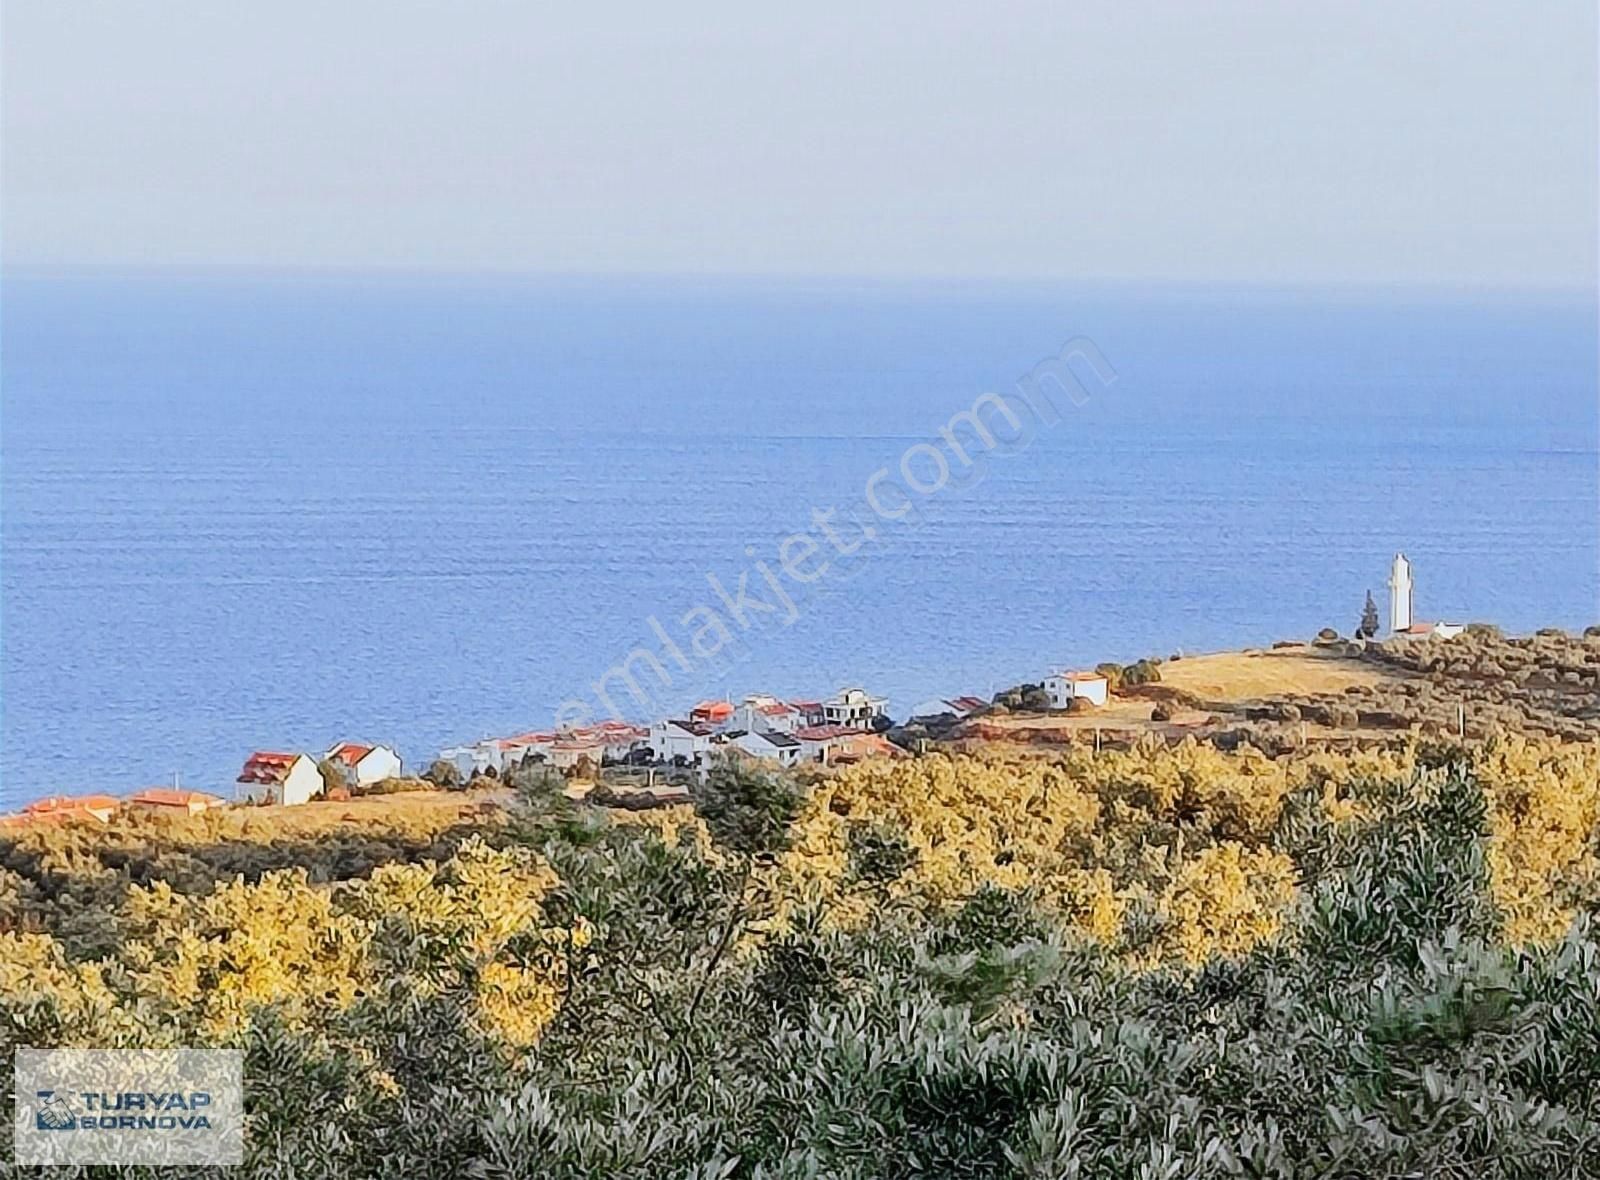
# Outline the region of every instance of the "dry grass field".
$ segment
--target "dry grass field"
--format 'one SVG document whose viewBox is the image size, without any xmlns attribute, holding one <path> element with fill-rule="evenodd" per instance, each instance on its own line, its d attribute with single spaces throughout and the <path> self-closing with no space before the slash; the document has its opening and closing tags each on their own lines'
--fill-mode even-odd
<svg viewBox="0 0 1600 1180">
<path fill-rule="evenodd" d="M 1335 652 L 1309 646 L 1203 654 L 1161 664 L 1161 684 L 1209 701 L 1234 703 L 1292 694 L 1341 693 L 1351 686 L 1375 686 L 1408 678 L 1406 674 Z"/>
<path fill-rule="evenodd" d="M 1222 718 L 1236 720 L 1249 708 L 1275 698 L 1344 694 L 1349 689 L 1378 690 L 1414 678 L 1407 671 L 1306 644 L 1287 647 L 1199 654 L 1160 663 L 1160 684 L 1113 695 L 1106 706 L 1078 714 L 1017 713 L 985 716 L 974 729 L 978 735 L 1002 738 L 1013 734 L 1042 736 L 1052 730 L 1075 735 L 1100 731 L 1109 735 L 1156 733 L 1172 738 L 1199 731 Z M 1170 715 L 1163 721 L 1152 720 L 1152 711 L 1159 701 Z M 1326 726 L 1306 725 L 1307 735 L 1325 736 Z"/>
</svg>

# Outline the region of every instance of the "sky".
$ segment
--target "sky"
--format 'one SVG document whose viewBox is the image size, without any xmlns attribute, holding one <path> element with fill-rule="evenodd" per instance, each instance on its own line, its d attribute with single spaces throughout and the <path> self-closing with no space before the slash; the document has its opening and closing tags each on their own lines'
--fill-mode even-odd
<svg viewBox="0 0 1600 1180">
<path fill-rule="evenodd" d="M 6 0 L 3 15 L 3 121 L 0 125 L 0 244 L 6 265 L 237 265 L 557 272 L 1143 279 L 1592 286 L 1597 269 L 1597 7 L 1589 0 L 1517 5 L 1498 0 L 1346 0 L 1336 4 L 1171 0 L 759 4 L 724 2 L 546 4 L 520 0 Z"/>
</svg>

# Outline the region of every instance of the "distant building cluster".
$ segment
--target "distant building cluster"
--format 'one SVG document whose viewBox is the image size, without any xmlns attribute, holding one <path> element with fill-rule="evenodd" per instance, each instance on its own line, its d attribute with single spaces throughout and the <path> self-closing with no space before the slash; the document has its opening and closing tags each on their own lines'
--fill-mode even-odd
<svg viewBox="0 0 1600 1180">
<path fill-rule="evenodd" d="M 707 700 L 696 704 L 685 716 L 660 719 L 645 727 L 612 720 L 591 726 L 533 732 L 447 748 L 439 756 L 465 778 L 492 772 L 497 774 L 530 760 L 564 770 L 586 760 L 595 767 L 617 764 L 668 769 L 702 769 L 714 754 L 735 752 L 792 766 L 807 762 L 831 764 L 894 751 L 879 731 L 889 727 L 888 700 L 851 687 L 826 700 L 783 700 L 767 694 L 752 694 L 741 701 Z"/>
<path fill-rule="evenodd" d="M 887 699 L 855 687 L 823 700 L 787 700 L 755 693 L 736 703 L 724 700 L 703 700 L 683 715 L 640 726 L 614 719 L 592 725 L 523 733 L 446 748 L 438 756 L 466 780 L 532 763 L 566 772 L 581 767 L 623 766 L 702 771 L 715 754 L 733 754 L 767 760 L 789 767 L 807 763 L 829 765 L 900 752 L 882 734 L 891 727 Z M 236 778 L 232 802 L 294 806 L 322 796 L 338 798 L 404 774 L 403 760 L 391 746 L 347 741 L 334 744 L 319 759 L 300 751 L 254 750 Z M 195 815 L 230 802 L 222 796 L 179 788 L 174 786 L 148 789 L 124 798 L 107 795 L 53 796 L 30 803 L 17 815 L 0 816 L 0 831 L 83 818 L 105 823 L 119 812 Z M 1388 579 L 1390 636 L 1397 639 L 1452 638 L 1466 630 L 1462 624 L 1415 621 L 1412 613 L 1414 588 L 1409 560 L 1397 552 Z M 1052 670 L 1039 686 L 1052 709 L 1107 705 L 1112 686 L 1101 672 L 1064 668 Z M 910 712 L 913 722 L 962 721 L 991 707 L 989 702 L 973 695 L 924 701 Z M 1369 592 L 1362 634 L 1372 638 L 1381 624 Z"/>
</svg>

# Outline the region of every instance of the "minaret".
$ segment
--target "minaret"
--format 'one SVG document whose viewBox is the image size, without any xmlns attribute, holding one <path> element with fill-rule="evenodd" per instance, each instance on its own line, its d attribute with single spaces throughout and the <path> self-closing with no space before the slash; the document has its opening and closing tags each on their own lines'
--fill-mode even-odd
<svg viewBox="0 0 1600 1180">
<path fill-rule="evenodd" d="M 1403 554 L 1397 553 L 1392 564 L 1388 586 L 1390 593 L 1389 623 L 1391 632 L 1396 633 L 1403 632 L 1412 625 L 1412 599 L 1413 587 L 1409 563 Z"/>
</svg>

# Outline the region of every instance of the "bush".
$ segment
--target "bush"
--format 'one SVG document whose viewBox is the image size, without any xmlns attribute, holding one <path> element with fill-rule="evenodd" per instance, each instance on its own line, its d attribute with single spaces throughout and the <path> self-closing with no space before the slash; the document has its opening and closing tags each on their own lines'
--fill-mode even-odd
<svg viewBox="0 0 1600 1180">
<path fill-rule="evenodd" d="M 419 778 L 387 778 L 373 783 L 356 785 L 349 788 L 349 793 L 357 797 L 370 796 L 379 796 L 410 792 L 427 791 L 436 789 L 432 782 Z"/>
<path fill-rule="evenodd" d="M 1122 686 L 1133 686 L 1159 682 L 1161 678 L 1157 661 L 1150 659 L 1142 659 L 1121 669 L 1120 682 Z"/>
<path fill-rule="evenodd" d="M 1599 849 L 1600 745 L 1521 741 L 1267 760 L 1265 727 L 1241 732 L 1234 756 L 1203 745 L 869 762 L 820 778 L 809 796 L 787 780 L 718 766 L 691 808 L 605 813 L 554 799 L 486 832 L 300 840 L 259 815 L 198 816 L 181 842 L 164 823 L 48 828 L 0 837 L 0 1057 L 21 1044 L 174 1043 L 242 1048 L 252 1085 L 243 1177 L 649 1177 L 898 1180 L 908 1177 L 1573 1176 L 1589 1174 L 1600 1133 Z M 239 825 L 261 825 L 243 860 Z"/>
<path fill-rule="evenodd" d="M 437 787 L 450 790 L 460 789 L 463 784 L 463 777 L 455 764 L 443 759 L 435 759 L 421 777 Z"/>
</svg>

